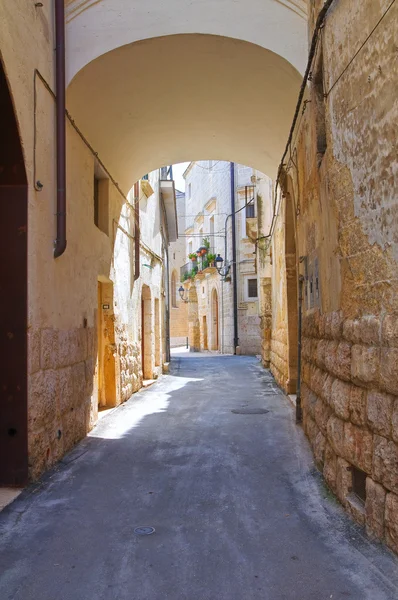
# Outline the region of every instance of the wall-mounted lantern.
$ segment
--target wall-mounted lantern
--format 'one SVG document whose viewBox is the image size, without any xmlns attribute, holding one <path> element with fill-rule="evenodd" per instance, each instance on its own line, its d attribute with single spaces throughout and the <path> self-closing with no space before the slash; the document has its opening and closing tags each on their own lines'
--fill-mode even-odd
<svg viewBox="0 0 398 600">
<path fill-rule="evenodd" d="M 180 286 L 178 290 L 181 299 L 184 303 L 188 303 L 189 301 L 187 297 L 185 297 L 185 293 L 186 291 L 184 287 L 182 286 Z"/>
<path fill-rule="evenodd" d="M 217 254 L 215 261 L 215 263 L 217 270 L 223 281 L 225 281 L 228 275 L 230 270 L 230 265 L 226 263 L 224 267 L 224 259 L 219 255 L 221 254 Z"/>
</svg>

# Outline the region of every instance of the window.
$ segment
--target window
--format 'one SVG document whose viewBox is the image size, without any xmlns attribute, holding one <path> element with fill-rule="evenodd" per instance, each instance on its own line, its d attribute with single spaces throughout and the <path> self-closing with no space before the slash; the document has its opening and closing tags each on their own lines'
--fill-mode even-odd
<svg viewBox="0 0 398 600">
<path fill-rule="evenodd" d="M 249 279 L 247 280 L 248 284 L 248 297 L 249 299 L 253 299 L 258 297 L 257 284 L 257 279 Z"/>
<path fill-rule="evenodd" d="M 109 180 L 99 164 L 96 164 L 94 169 L 93 188 L 93 199 L 94 223 L 99 229 L 107 235 L 109 235 Z"/>
<path fill-rule="evenodd" d="M 246 207 L 246 218 L 254 218 L 255 216 L 255 207 L 253 202 L 252 204 L 248 204 Z"/>
<path fill-rule="evenodd" d="M 366 500 L 366 473 L 360 470 L 355 467 L 351 467 L 352 473 L 352 488 L 355 495 L 364 503 Z"/>
</svg>

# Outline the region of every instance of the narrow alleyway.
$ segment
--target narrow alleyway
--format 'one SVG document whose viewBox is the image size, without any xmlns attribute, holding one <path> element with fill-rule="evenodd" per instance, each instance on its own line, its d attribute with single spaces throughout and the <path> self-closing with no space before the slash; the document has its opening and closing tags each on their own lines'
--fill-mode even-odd
<svg viewBox="0 0 398 600">
<path fill-rule="evenodd" d="M 397 560 L 387 551 L 369 541 L 361 529 L 354 525 L 324 488 L 312 463 L 310 451 L 300 428 L 294 424 L 292 407 L 267 371 L 263 370 L 257 359 L 246 357 L 182 354 L 173 358 L 172 373 L 103 418 L 91 435 L 38 484 L 28 489 L 0 515 L 0 599 L 5 600 L 184 600 L 327 600 L 392 600 L 398 597 Z M 141 537 L 133 533 L 137 526 L 153 526 L 155 534 Z M 235 414 L 231 410 L 266 409 L 262 414 Z"/>
</svg>

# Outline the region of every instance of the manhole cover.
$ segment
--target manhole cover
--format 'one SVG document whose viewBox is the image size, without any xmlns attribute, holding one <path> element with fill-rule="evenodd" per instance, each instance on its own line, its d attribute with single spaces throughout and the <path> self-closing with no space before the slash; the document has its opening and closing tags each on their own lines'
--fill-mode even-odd
<svg viewBox="0 0 398 600">
<path fill-rule="evenodd" d="M 147 526 L 141 526 L 143 527 L 138 527 L 134 529 L 134 533 L 138 535 L 150 535 L 154 533 L 155 532 L 155 528 Z"/>
<path fill-rule="evenodd" d="M 269 412 L 270 411 L 262 408 L 241 408 L 239 409 L 232 409 L 231 412 L 235 414 L 265 414 Z"/>
</svg>

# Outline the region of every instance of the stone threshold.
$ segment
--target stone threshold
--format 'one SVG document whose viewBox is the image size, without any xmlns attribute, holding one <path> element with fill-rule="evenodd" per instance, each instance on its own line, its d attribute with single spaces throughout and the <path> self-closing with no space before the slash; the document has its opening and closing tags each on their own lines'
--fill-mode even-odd
<svg viewBox="0 0 398 600">
<path fill-rule="evenodd" d="M 20 495 L 24 488 L 15 488 L 7 487 L 1 488 L 0 486 L 0 512 L 7 506 L 10 504 Z"/>
</svg>

